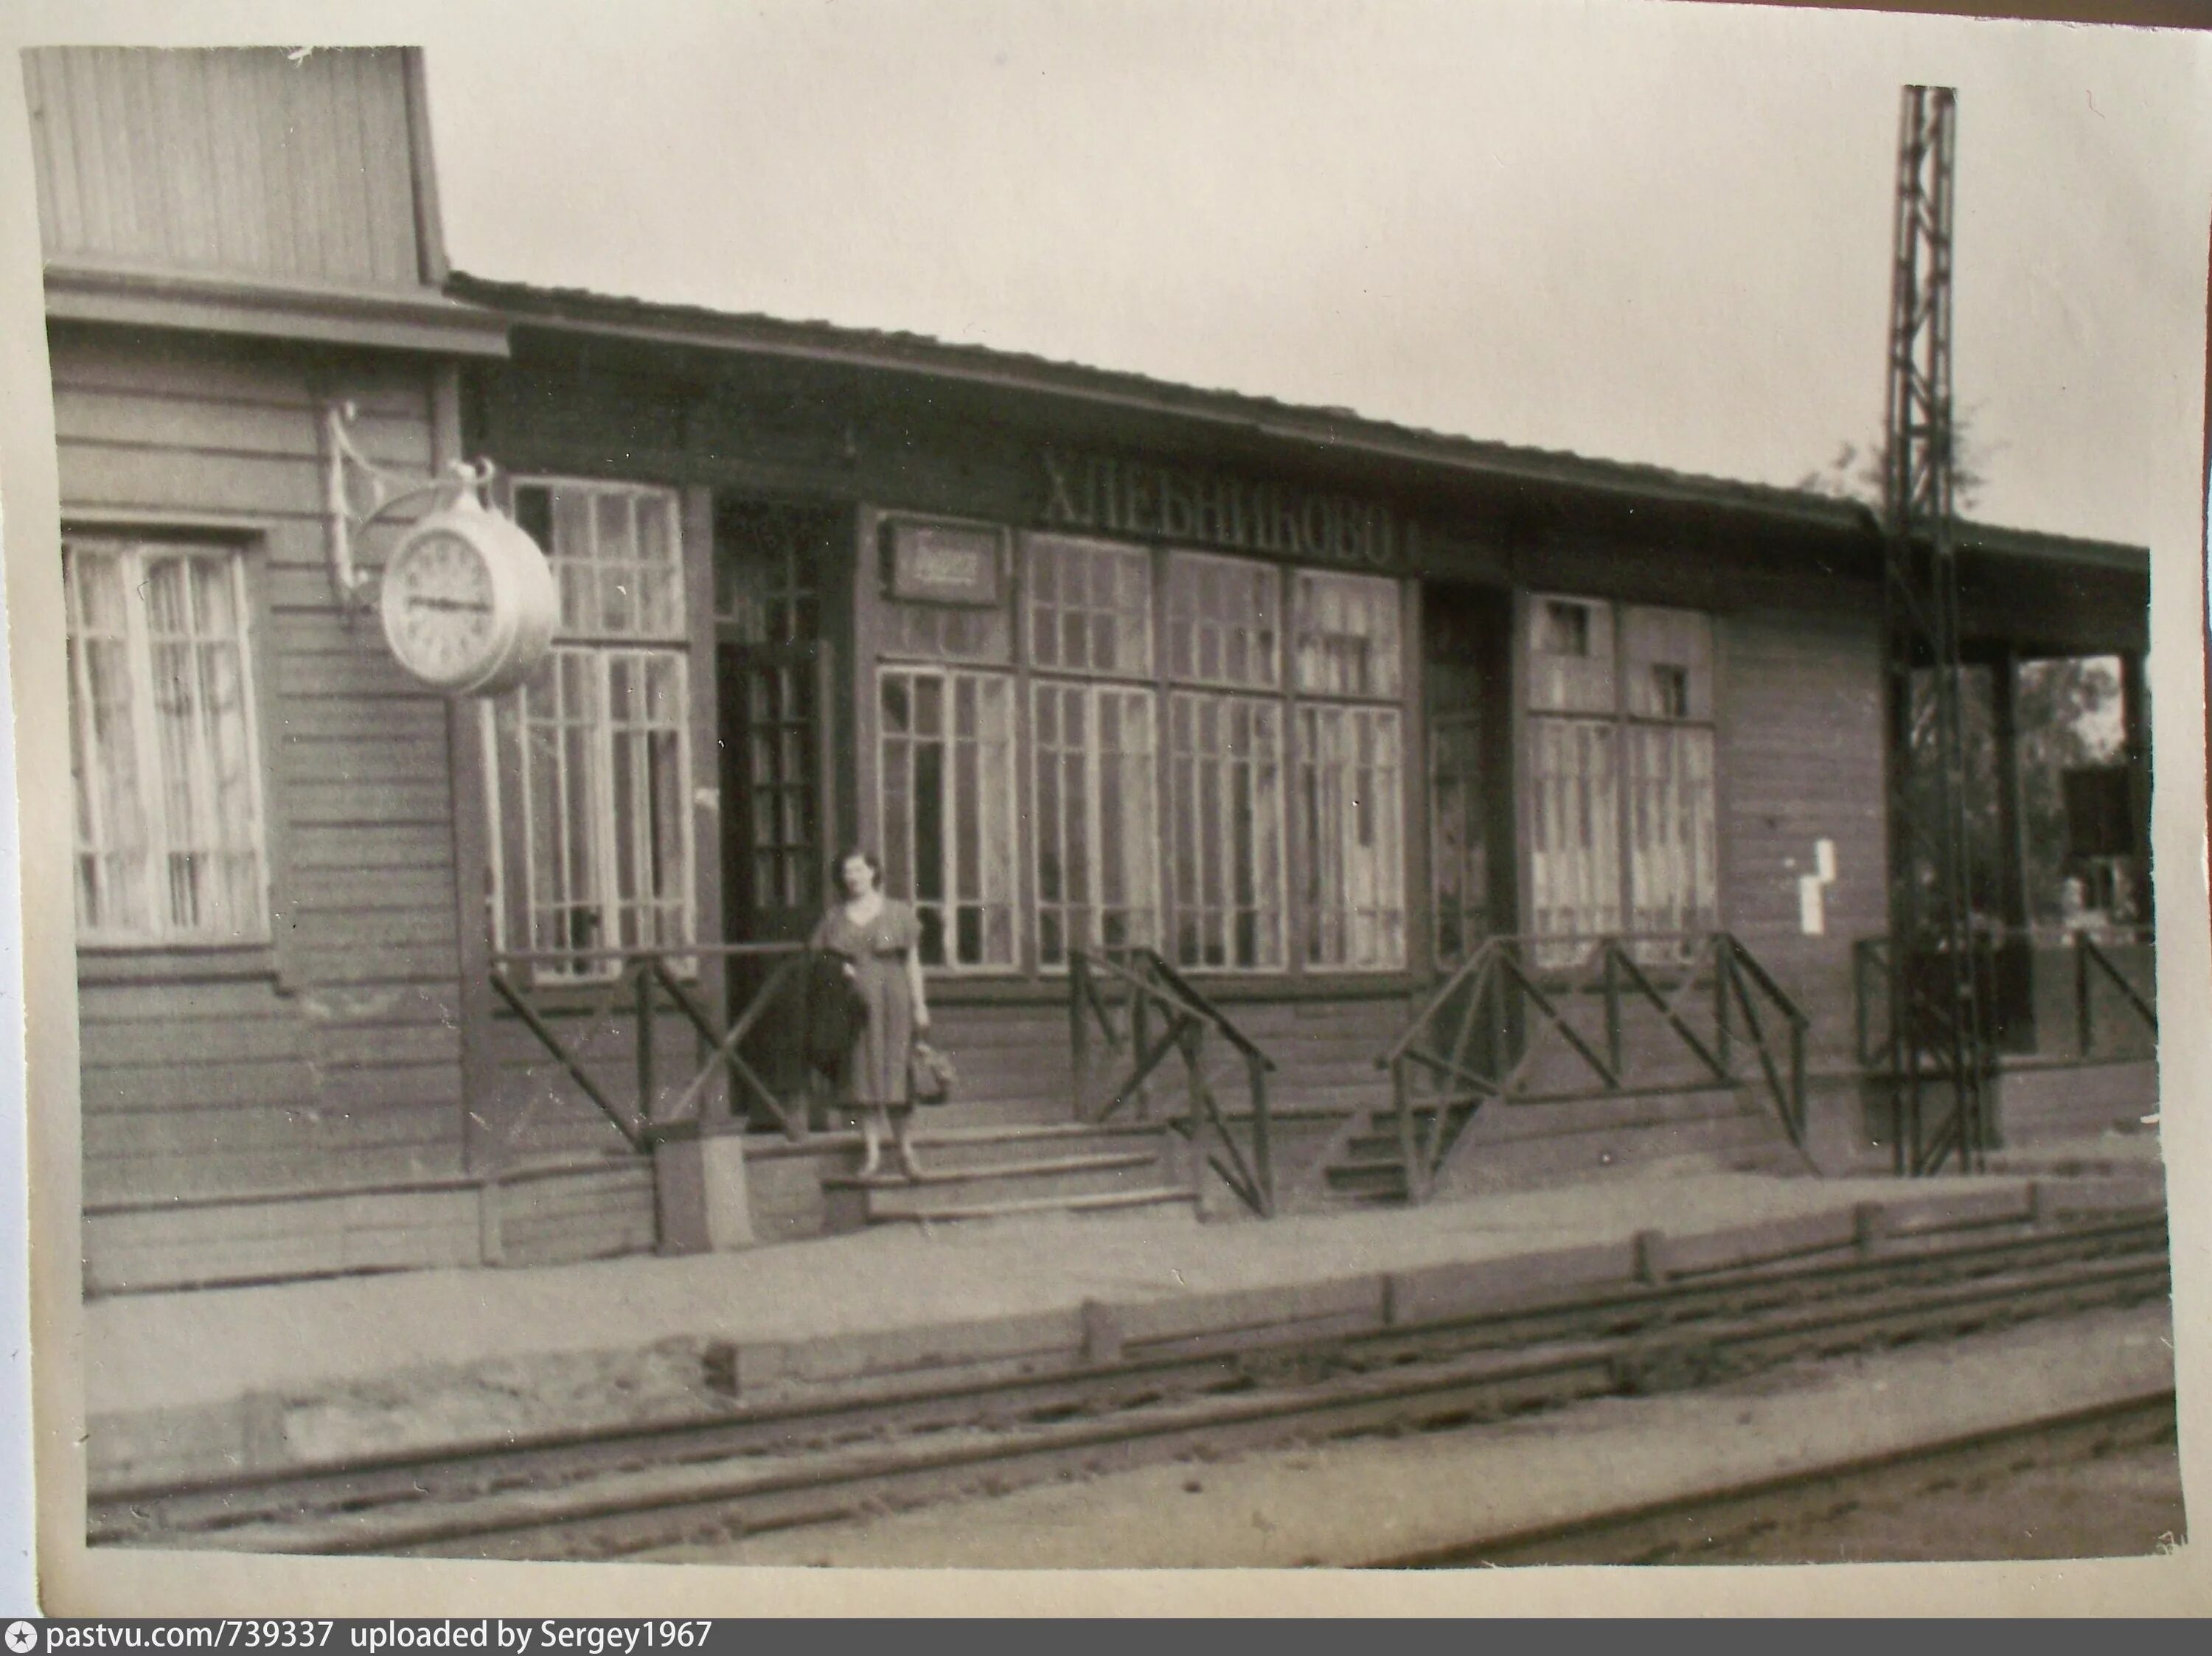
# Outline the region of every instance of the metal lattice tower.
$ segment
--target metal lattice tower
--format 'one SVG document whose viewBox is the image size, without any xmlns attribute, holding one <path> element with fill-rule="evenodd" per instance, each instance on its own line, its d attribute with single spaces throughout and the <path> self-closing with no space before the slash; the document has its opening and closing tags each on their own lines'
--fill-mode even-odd
<svg viewBox="0 0 2212 1656">
<path fill-rule="evenodd" d="M 1952 373 L 1952 301 L 1955 93 L 1948 88 L 1905 88 L 1899 145 L 1885 457 L 1885 650 L 1889 741 L 1890 1061 L 1895 1101 L 1894 1162 L 1900 1174 L 1936 1173 L 1954 1158 L 1960 1170 L 1978 1170 L 1989 1140 L 1995 1076 L 1987 999 L 1972 906 L 1959 590 L 1954 537 L 1954 440 Z"/>
</svg>

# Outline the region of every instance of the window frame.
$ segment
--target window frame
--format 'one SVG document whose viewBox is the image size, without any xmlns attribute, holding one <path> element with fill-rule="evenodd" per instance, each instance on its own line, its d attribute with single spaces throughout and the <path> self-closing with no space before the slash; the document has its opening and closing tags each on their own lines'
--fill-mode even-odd
<svg viewBox="0 0 2212 1656">
<path fill-rule="evenodd" d="M 1102 687 L 1146 694 L 1153 725 L 1152 946 L 1177 960 L 1173 846 L 1176 798 L 1172 783 L 1174 703 L 1179 695 L 1255 700 L 1269 705 L 1280 735 L 1275 809 L 1279 859 L 1273 898 L 1283 953 L 1274 965 L 1178 967 L 1230 993 L 1314 993 L 1324 983 L 1352 994 L 1377 993 L 1414 979 L 1426 961 L 1414 913 L 1414 893 L 1426 876 L 1425 845 L 1413 839 L 1425 787 L 1418 579 L 1411 573 L 1345 568 L 1229 552 L 1154 535 L 1119 535 L 979 519 L 957 513 L 880 506 L 864 514 L 860 543 L 872 573 L 862 588 L 861 623 L 868 638 L 854 687 L 860 701 L 865 828 L 876 842 L 886 839 L 884 741 L 880 701 L 883 672 L 918 667 L 1010 677 L 1014 695 L 1014 881 L 1018 948 L 1012 965 L 926 968 L 953 995 L 1020 998 L 1053 992 L 1069 967 L 1042 960 L 1042 818 L 1036 807 L 1041 756 L 1035 737 L 1038 686 L 1088 688 L 1094 698 Z M 1297 818 L 1301 708 L 1317 706 L 1395 709 L 1399 735 L 1394 813 L 1399 827 L 1395 954 L 1373 965 L 1309 961 L 1297 883 L 1308 854 Z M 1012 643 L 1006 658 L 996 659 L 915 649 L 895 620 L 885 550 L 890 526 L 920 521 L 1000 533 L 1004 610 Z M 1141 670 L 1038 661 L 1032 631 L 1032 550 L 1039 542 L 1085 545 L 1142 559 L 1148 576 L 1146 660 Z M 1267 584 L 1273 676 L 1262 684 L 1177 674 L 1172 654 L 1170 591 L 1176 559 L 1209 561 L 1262 571 Z M 1369 579 L 1389 588 L 1395 636 L 1392 693 L 1301 689 L 1295 636 L 1300 575 Z"/>
<path fill-rule="evenodd" d="M 281 991 L 287 984 L 284 913 L 288 911 L 287 843 L 277 773 L 268 732 L 275 728 L 270 702 L 275 664 L 264 645 L 273 635 L 264 536 L 260 525 L 245 520 L 166 513 L 70 513 L 61 525 L 61 553 L 65 561 L 73 544 L 97 543 L 142 559 L 150 548 L 222 559 L 229 564 L 237 616 L 246 779 L 253 798 L 261 925 L 254 935 L 218 937 L 162 929 L 144 936 L 88 931 L 77 923 L 75 896 L 76 846 L 72 825 L 71 919 L 81 979 L 87 981 L 185 980 L 207 977 L 273 978 Z M 132 626 L 127 634 L 135 705 L 151 705 L 152 660 L 143 626 Z M 77 674 L 70 673 L 66 703 L 74 741 L 80 716 Z M 146 731 L 135 728 L 133 746 L 143 758 Z M 64 632 L 68 628 L 64 585 Z"/>
<path fill-rule="evenodd" d="M 1523 591 L 1515 636 L 1518 658 L 1516 766 L 1519 777 L 1521 931 L 1539 941 L 1537 964 L 1554 968 L 1603 936 L 1693 938 L 1727 925 L 1723 617 L 1717 612 L 1676 604 L 1641 602 L 1581 592 Z M 1536 754 L 1539 725 L 1584 726 L 1606 731 L 1611 748 L 1613 908 L 1618 923 L 1609 929 L 1585 933 L 1537 932 L 1534 814 L 1537 808 Z M 1646 731 L 1704 731 L 1711 755 L 1705 784 L 1711 801 L 1711 906 L 1709 919 L 1691 931 L 1644 934 L 1633 930 L 1637 913 L 1635 801 L 1631 773 L 1638 733 Z M 1612 703 L 1608 709 L 1538 706 L 1537 619 L 1550 604 L 1570 604 L 1601 613 L 1607 644 Z M 1630 680 L 1632 617 L 1640 614 L 1692 617 L 1704 624 L 1706 652 L 1703 708 L 1686 678 L 1684 716 L 1637 710 Z"/>
<path fill-rule="evenodd" d="M 706 904 L 695 800 L 697 758 L 695 728 L 702 671 L 711 684 L 712 660 L 702 661 L 697 646 L 702 627 L 692 555 L 695 525 L 686 491 L 681 486 L 632 478 L 532 471 L 501 478 L 502 500 L 512 509 L 520 491 L 568 489 L 659 500 L 665 512 L 671 550 L 668 591 L 675 618 L 666 630 L 556 628 L 542 673 L 562 658 L 589 658 L 597 688 L 588 776 L 593 823 L 591 859 L 605 935 L 578 952 L 660 950 L 681 979 L 700 978 L 702 958 L 682 951 L 699 943 Z M 614 801 L 620 790 L 612 688 L 617 658 L 627 658 L 640 673 L 657 657 L 672 662 L 678 682 L 668 720 L 662 726 L 623 725 L 627 731 L 665 730 L 674 736 L 672 815 L 681 845 L 680 901 L 672 905 L 633 896 L 626 907 L 641 910 L 675 907 L 683 938 L 671 944 L 626 943 L 620 940 L 622 834 Z M 497 697 L 478 700 L 478 725 L 485 783 L 489 928 L 492 953 L 554 954 L 574 946 L 528 936 L 537 909 L 531 878 L 535 870 L 528 750 L 532 731 L 526 706 L 531 686 L 526 682 Z M 550 961 L 531 962 L 530 977 L 548 986 L 586 989 L 617 976 L 621 961 L 611 955 L 570 967 Z M 520 765 L 513 777 L 521 821 L 510 823 L 504 802 L 505 744 L 511 741 Z M 514 721 L 511 736 L 501 731 L 502 717 Z"/>
<path fill-rule="evenodd" d="M 1009 958 L 1006 961 L 963 964 L 950 957 L 957 952 L 957 919 L 945 929 L 947 960 L 925 963 L 926 972 L 945 977 L 974 980 L 1024 975 L 1035 972 L 1030 895 L 1034 877 L 1024 852 L 1023 754 L 1028 734 L 1024 679 L 1008 666 L 959 659 L 878 658 L 870 675 L 877 837 L 887 887 L 892 883 L 892 858 L 887 842 L 889 786 L 884 755 L 890 736 L 883 723 L 882 696 L 887 678 L 935 676 L 944 687 L 943 729 L 939 737 L 950 755 L 956 740 L 957 682 L 963 679 L 1001 682 L 1006 686 L 1007 755 L 1003 802 L 1011 849 L 1008 868 Z M 957 833 L 947 826 L 943 854 L 949 864 L 957 858 Z M 949 894 L 930 905 L 951 912 L 966 905 Z M 919 910 L 925 905 L 916 891 L 899 900 Z M 988 866 L 988 847 L 981 851 L 978 871 Z M 978 801 L 984 798 L 979 769 Z M 902 738 L 912 742 L 911 730 Z"/>
</svg>

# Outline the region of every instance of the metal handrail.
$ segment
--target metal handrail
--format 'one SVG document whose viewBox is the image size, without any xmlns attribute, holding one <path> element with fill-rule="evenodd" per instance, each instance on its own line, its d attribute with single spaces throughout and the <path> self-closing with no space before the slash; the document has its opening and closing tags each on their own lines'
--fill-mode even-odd
<svg viewBox="0 0 2212 1656">
<path fill-rule="evenodd" d="M 2154 1038 L 2159 1034 L 2156 1009 L 2128 979 L 2108 951 L 2113 947 L 2155 947 L 2155 930 L 2148 926 L 2060 927 L 2028 925 L 1990 928 L 1983 934 L 1993 943 L 2026 943 L 2074 956 L 2075 1057 L 2087 1059 L 2097 1053 L 2093 986 L 2099 975 L 2108 980 Z M 1893 1068 L 1887 1040 L 1878 1052 L 1873 1040 L 1872 1006 L 1887 1002 L 1888 977 L 1894 970 L 1895 953 L 1891 937 L 1877 936 L 1857 939 L 1853 945 L 1853 983 L 1857 1059 L 1862 1069 Z M 1880 987 L 1880 993 L 1870 992 L 1870 980 Z"/>
<path fill-rule="evenodd" d="M 493 990 L 582 1092 L 611 1122 L 634 1152 L 649 1153 L 672 1127 L 694 1122 L 704 1108 L 700 1096 L 717 1071 L 767 1108 L 788 1137 L 802 1137 L 805 1127 L 744 1059 L 738 1047 L 786 995 L 813 949 L 801 943 L 675 944 L 663 949 L 508 951 L 493 955 L 487 972 Z M 528 990 L 538 986 L 600 990 L 598 999 L 580 1012 L 561 1015 L 593 1029 L 626 1010 L 635 1024 L 633 1054 L 635 1108 L 623 1108 L 611 1089 L 554 1029 L 547 1016 L 530 1002 Z M 734 1020 L 720 1024 L 672 962 L 701 958 L 782 957 Z M 654 1034 L 665 1001 L 692 1029 L 699 1046 L 696 1066 L 665 1113 L 653 1109 L 660 1083 Z M 611 976 L 541 986 L 528 968 L 543 962 L 615 961 Z M 512 969 L 518 966 L 528 974 L 520 982 Z"/>
<path fill-rule="evenodd" d="M 1267 1076 L 1277 1068 L 1273 1059 L 1154 949 L 1139 947 L 1125 951 L 1125 958 L 1079 949 L 1069 952 L 1072 1056 L 1078 1119 L 1103 1122 L 1133 1097 L 1142 1100 L 1149 1077 L 1173 1053 L 1183 1059 L 1188 1102 L 1184 1114 L 1164 1124 L 1194 1144 L 1210 1129 L 1216 1148 L 1206 1150 L 1206 1162 L 1245 1204 L 1261 1217 L 1272 1217 L 1276 1208 Z M 1089 1067 L 1089 1026 L 1095 1021 L 1110 1051 L 1124 1042 L 1097 980 L 1103 975 L 1122 985 L 1130 994 L 1127 1040 L 1133 1061 L 1132 1070 L 1095 1116 L 1088 1114 L 1084 1094 Z M 1219 1035 L 1242 1059 L 1251 1108 L 1249 1155 L 1238 1139 L 1204 1074 L 1203 1049 L 1208 1034 Z M 1165 1028 L 1152 1039 L 1146 1009 L 1156 1008 L 1165 1015 Z"/>
<path fill-rule="evenodd" d="M 1630 1001 L 1647 1002 L 1663 1025 L 1716 1080 L 1738 1083 L 1735 1051 L 1738 1023 L 1758 1060 L 1781 1125 L 1801 1156 L 1805 1154 L 1807 1015 L 1734 933 L 1640 933 L 1573 939 L 1501 936 L 1488 939 L 1431 993 L 1375 1064 L 1392 1075 L 1394 1114 L 1409 1197 L 1417 1203 L 1430 1194 L 1474 1115 L 1485 1103 L 1507 1101 L 1525 1089 L 1542 1052 L 1543 1038 L 1521 1039 L 1521 1020 L 1532 1008 L 1589 1071 L 1604 1093 L 1623 1090 L 1629 1078 L 1623 1013 Z M 1559 1002 L 1586 994 L 1602 997 L 1603 1051 L 1570 1021 Z M 1547 974 L 1524 963 L 1528 949 L 1571 942 L 1580 953 L 1572 968 Z M 1666 993 L 1655 963 L 1638 957 L 1638 946 L 1656 943 L 1680 949 L 1680 986 Z M 1488 1070 L 1473 1060 L 1475 1036 L 1486 1020 L 1507 1049 Z M 1712 992 L 1710 1039 L 1691 1025 L 1691 1003 L 1708 986 Z M 1786 1068 L 1778 1060 L 1760 1004 L 1779 1016 L 1787 1046 Z M 1437 1040 L 1448 1015 L 1457 1021 L 1448 1043 Z M 1423 1094 L 1413 1084 L 1417 1068 L 1435 1089 Z"/>
</svg>

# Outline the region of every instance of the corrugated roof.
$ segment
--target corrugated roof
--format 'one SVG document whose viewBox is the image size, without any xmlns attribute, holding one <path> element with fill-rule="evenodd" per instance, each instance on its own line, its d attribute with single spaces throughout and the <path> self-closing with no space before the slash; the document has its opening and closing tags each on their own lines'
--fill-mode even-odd
<svg viewBox="0 0 2212 1656">
<path fill-rule="evenodd" d="M 817 361 L 931 377 L 1182 417 L 1268 439 L 1524 483 L 1559 486 L 1659 501 L 1693 503 L 1787 519 L 1802 526 L 1849 534 L 1878 533 L 1877 516 L 1865 503 L 1821 494 L 1461 436 L 1364 416 L 1346 409 L 1300 405 L 1245 392 L 1195 388 L 1144 375 L 940 339 L 913 332 L 861 329 L 819 320 L 800 321 L 608 294 L 580 288 L 499 281 L 455 271 L 447 287 L 454 296 L 504 312 L 515 321 L 653 342 Z M 1971 524 L 1960 526 L 1962 543 L 1995 553 L 2147 569 L 2147 551 L 2118 543 Z"/>
</svg>

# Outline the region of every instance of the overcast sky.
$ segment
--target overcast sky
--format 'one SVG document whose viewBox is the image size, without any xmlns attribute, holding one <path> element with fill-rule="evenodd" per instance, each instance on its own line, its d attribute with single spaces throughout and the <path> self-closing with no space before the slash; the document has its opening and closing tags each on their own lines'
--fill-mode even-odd
<svg viewBox="0 0 2212 1656">
<path fill-rule="evenodd" d="M 442 20 L 427 32 L 444 211 L 455 264 L 481 274 L 935 335 L 1507 440 L 1787 484 L 1879 433 L 1898 87 L 1916 79 L 1960 88 L 1957 381 L 1986 482 L 1976 515 L 2039 527 L 2149 541 L 2157 531 L 2141 496 L 2149 446 L 2173 437 L 2203 369 L 2173 346 L 2202 323 L 2206 169 L 2188 59 L 2142 33 L 1657 5 L 1236 0 L 797 1 L 741 9 L 629 3 L 562 15 L 517 74 L 509 21 Z"/>
<path fill-rule="evenodd" d="M 2196 544 L 2207 204 L 2212 191 L 2197 58 L 2171 38 L 2127 31 L 1619 0 L 600 0 L 159 6 L 124 0 L 9 0 L 29 39 L 416 42 L 427 47 L 444 215 L 455 264 L 479 274 L 935 336 L 1356 411 L 1455 433 L 1789 484 L 1879 435 L 1898 87 L 1910 79 L 1960 88 L 1957 378 L 1988 519 L 2187 549 Z"/>
</svg>

